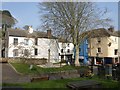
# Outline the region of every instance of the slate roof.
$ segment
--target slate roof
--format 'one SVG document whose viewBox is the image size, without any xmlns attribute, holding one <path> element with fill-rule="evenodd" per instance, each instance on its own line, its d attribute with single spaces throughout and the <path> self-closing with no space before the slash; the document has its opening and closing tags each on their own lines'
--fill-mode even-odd
<svg viewBox="0 0 120 90">
<path fill-rule="evenodd" d="M 85 32 L 82 34 L 87 34 L 88 39 L 89 38 L 102 37 L 106 37 L 107 35 L 107 37 L 111 36 L 115 36 L 120 37 L 120 32 L 118 33 L 119 32 L 114 30 L 113 32 L 112 32 L 108 30 L 107 30 L 104 28 L 98 28 L 100 29 L 96 29 Z"/>
<path fill-rule="evenodd" d="M 8 30 L 9 36 L 13 36 L 22 37 L 27 37 L 40 38 L 48 38 L 48 36 L 46 32 L 34 31 L 32 31 L 34 32 L 30 34 L 28 30 L 15 29 L 9 28 Z M 55 39 L 57 38 L 53 36 L 50 38 Z"/>
<path fill-rule="evenodd" d="M 58 42 L 67 43 L 71 43 L 69 39 L 69 41 L 63 38 L 58 38 Z"/>
</svg>

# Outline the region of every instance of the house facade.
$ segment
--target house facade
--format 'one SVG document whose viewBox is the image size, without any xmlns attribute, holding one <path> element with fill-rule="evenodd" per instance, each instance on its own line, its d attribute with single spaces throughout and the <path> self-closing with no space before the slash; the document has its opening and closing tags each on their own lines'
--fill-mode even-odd
<svg viewBox="0 0 120 90">
<path fill-rule="evenodd" d="M 66 60 L 66 63 L 68 63 L 68 62 L 72 64 L 73 62 L 74 55 L 74 51 L 72 50 L 74 50 L 74 46 L 73 43 L 67 41 L 66 43 L 63 39 L 63 41 L 61 40 L 57 40 L 59 41 L 58 45 L 59 43 L 59 58 L 61 61 Z"/>
<path fill-rule="evenodd" d="M 79 59 L 80 63 L 81 63 L 85 64 L 83 65 L 88 64 L 88 40 L 86 39 L 85 38 L 81 44 L 80 43 L 79 52 Z"/>
<path fill-rule="evenodd" d="M 109 28 L 108 30 L 102 28 L 100 29 L 99 29 L 95 31 L 93 36 L 89 39 L 89 44 L 88 46 L 89 50 L 89 54 L 88 52 L 89 57 L 93 62 L 95 65 L 102 64 L 100 63 L 107 64 L 113 64 L 120 63 L 120 50 L 119 46 L 120 44 L 119 39 L 120 41 L 120 37 L 117 32 L 118 31 L 114 31 L 113 28 Z"/>
<path fill-rule="evenodd" d="M 88 54 L 88 40 L 89 39 L 85 38 L 84 39 L 81 43 L 79 47 L 79 61 L 81 65 L 88 65 L 88 59 L 89 61 L 88 57 L 89 59 Z M 75 55 L 76 51 L 74 47 L 74 58 L 75 60 Z"/>
<path fill-rule="evenodd" d="M 6 58 L 14 58 L 18 57 L 27 58 L 44 58 L 48 59 L 48 55 L 49 55 L 48 53 L 50 53 L 50 57 L 50 62 L 53 62 L 54 63 L 59 61 L 58 56 L 59 58 L 58 47 L 58 39 L 51 35 L 51 30 L 48 30 L 47 33 L 43 32 L 33 31 L 26 30 L 12 29 L 8 29 L 6 32 L 6 40 L 5 55 Z"/>
</svg>

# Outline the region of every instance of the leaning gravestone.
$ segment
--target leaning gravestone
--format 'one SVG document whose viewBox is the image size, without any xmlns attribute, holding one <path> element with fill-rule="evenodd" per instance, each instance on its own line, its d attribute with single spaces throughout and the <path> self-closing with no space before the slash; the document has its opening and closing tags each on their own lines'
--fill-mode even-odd
<svg viewBox="0 0 120 90">
<path fill-rule="evenodd" d="M 33 69 L 33 65 L 30 65 L 29 69 L 32 70 Z"/>
</svg>

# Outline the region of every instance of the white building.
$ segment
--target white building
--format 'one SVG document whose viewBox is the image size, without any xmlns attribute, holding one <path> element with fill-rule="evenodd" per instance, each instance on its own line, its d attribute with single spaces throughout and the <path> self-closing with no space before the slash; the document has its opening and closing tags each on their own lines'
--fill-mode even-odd
<svg viewBox="0 0 120 90">
<path fill-rule="evenodd" d="M 44 58 L 48 59 L 48 51 L 50 48 L 50 61 L 53 62 L 58 62 L 58 56 L 59 58 L 58 49 L 58 39 L 51 35 L 51 30 L 48 30 L 47 33 L 43 32 L 33 31 L 33 32 L 29 30 L 25 30 L 13 29 L 8 29 L 6 33 L 6 40 L 5 57 L 8 58 L 18 57 L 33 58 Z"/>
<path fill-rule="evenodd" d="M 18 57 L 29 58 L 44 58 L 48 59 L 49 55 L 50 52 L 50 62 L 54 62 L 53 63 L 61 61 L 61 59 L 59 55 L 63 55 L 64 52 L 64 54 L 66 57 L 64 57 L 64 61 L 65 60 L 70 58 L 71 60 L 73 53 L 73 47 L 74 47 L 72 43 L 65 43 L 65 48 L 64 48 L 60 45 L 64 44 L 62 42 L 58 42 L 58 38 L 57 38 L 53 36 L 52 37 L 51 30 L 48 30 L 46 34 L 45 32 L 34 31 L 31 29 L 27 30 L 13 29 L 9 28 L 6 32 L 6 40 L 5 57 L 8 58 L 14 58 Z M 63 52 L 62 52 L 61 53 L 62 49 L 64 49 Z"/>
<path fill-rule="evenodd" d="M 74 47 L 73 43 L 67 41 L 67 43 L 64 39 L 60 39 L 58 40 L 59 42 L 59 59 L 61 60 L 65 60 L 71 62 L 73 60 L 74 56 L 74 50 L 73 52 L 74 48 Z"/>
<path fill-rule="evenodd" d="M 104 64 L 108 64 L 119 63 L 120 61 L 120 47 L 119 49 L 120 41 L 120 36 L 117 31 L 114 31 L 113 28 L 110 28 L 107 30 L 103 28 L 99 29 L 91 31 L 93 32 L 94 31 L 94 33 L 92 35 L 92 36 L 89 41 L 89 54 L 88 54 L 91 59 L 93 60 L 95 65 L 100 64 L 101 62 L 101 60 Z"/>
</svg>

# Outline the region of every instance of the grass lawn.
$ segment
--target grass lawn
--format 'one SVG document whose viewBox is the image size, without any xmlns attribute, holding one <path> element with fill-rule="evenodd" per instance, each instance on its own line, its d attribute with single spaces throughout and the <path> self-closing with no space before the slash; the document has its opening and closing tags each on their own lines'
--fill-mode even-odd
<svg viewBox="0 0 120 90">
<path fill-rule="evenodd" d="M 58 68 L 45 68 L 39 67 L 35 65 L 34 65 L 32 70 L 29 69 L 29 65 L 28 64 L 18 63 L 12 63 L 11 62 L 12 66 L 14 66 L 17 71 L 24 74 L 35 74 L 44 73 L 57 72 L 69 70 L 73 70 L 78 69 L 76 67 L 72 66 L 68 66 L 68 65 Z"/>
<path fill-rule="evenodd" d="M 76 81 L 88 80 L 90 78 L 74 78 L 70 79 L 66 79 L 54 80 L 43 81 L 28 83 L 14 84 L 3 84 L 3 86 L 19 86 L 25 88 L 66 88 L 66 84 L 69 82 Z M 114 88 L 116 90 L 120 90 L 120 86 L 119 86 L 118 82 L 109 80 L 105 80 L 94 77 L 95 78 L 90 79 L 93 80 L 95 80 L 101 83 L 102 83 L 103 87 L 106 88 Z"/>
<path fill-rule="evenodd" d="M 3 86 L 19 86 L 25 88 L 66 88 L 66 84 L 69 82 L 75 81 L 86 80 L 90 78 L 70 78 L 72 79 L 67 79 L 53 80 L 43 81 L 28 83 L 22 83 L 16 84 L 18 83 L 14 84 L 16 83 L 10 84 L 3 84 Z M 32 71 L 31 69 L 30 71 L 29 66 L 28 64 L 16 63 L 11 63 L 16 69 L 18 72 L 25 74 L 31 74 L 29 75 L 42 73 L 57 72 L 69 70 L 74 70 L 79 68 L 81 67 L 66 66 L 60 67 L 62 68 L 42 68 L 34 65 L 33 67 L 34 67 Z M 103 87 L 108 88 L 114 88 L 116 90 L 120 90 L 120 83 L 119 85 L 117 81 L 109 80 L 101 79 L 96 76 L 95 76 L 90 80 L 95 80 L 101 83 L 102 83 Z M 81 68 L 83 68 L 82 66 Z"/>
<path fill-rule="evenodd" d="M 43 88 L 44 89 L 49 88 L 47 89 L 52 88 L 63 88 L 67 89 L 66 86 L 66 84 L 69 82 L 76 81 L 87 80 L 91 78 L 85 77 L 87 78 L 83 77 L 85 78 L 72 78 L 66 79 L 52 80 L 44 81 L 25 83 L 11 83 L 7 84 L 9 83 L 4 83 L 3 86 L 7 86 L 7 87 L 11 86 L 15 86 L 16 88 L 16 86 L 26 88 L 30 88 L 30 90 L 33 89 L 31 90 L 36 90 L 37 87 L 38 89 L 39 90 L 39 88 Z M 66 66 L 64 66 L 60 68 L 42 68 L 34 65 L 34 69 L 32 70 L 29 69 L 29 65 L 28 64 L 18 63 L 11 63 L 16 69 L 18 72 L 25 74 L 31 74 L 29 75 L 43 73 L 56 72 L 68 70 L 74 70 L 79 68 L 81 67 Z M 120 82 L 119 85 L 117 81 L 109 80 L 101 79 L 96 76 L 95 76 L 90 80 L 94 80 L 100 82 L 104 88 L 114 88 L 116 90 L 120 90 Z M 81 68 L 83 68 L 82 66 Z"/>
</svg>

